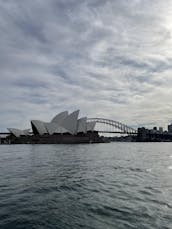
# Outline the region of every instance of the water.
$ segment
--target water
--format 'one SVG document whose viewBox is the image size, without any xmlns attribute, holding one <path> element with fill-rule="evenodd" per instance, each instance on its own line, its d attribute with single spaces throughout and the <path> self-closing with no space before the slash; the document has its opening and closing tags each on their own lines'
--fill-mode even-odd
<svg viewBox="0 0 172 229">
<path fill-rule="evenodd" d="M 19 228 L 30 229 L 48 229 L 55 228 L 64 229 L 77 229 L 81 228 L 97 229 L 152 228 L 172 228 L 172 143 L 111 143 L 107 144 L 59 145 L 0 145 L 0 228 L 4 229 L 8 228 L 13 229 Z"/>
</svg>

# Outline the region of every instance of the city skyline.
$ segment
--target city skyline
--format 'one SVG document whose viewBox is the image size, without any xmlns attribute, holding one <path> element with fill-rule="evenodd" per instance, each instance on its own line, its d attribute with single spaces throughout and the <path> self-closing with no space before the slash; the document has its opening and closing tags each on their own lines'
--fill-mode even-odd
<svg viewBox="0 0 172 229">
<path fill-rule="evenodd" d="M 82 111 L 81 116 L 108 118 L 119 121 L 134 127 L 145 126 L 145 127 L 162 126 L 165 130 L 172 120 L 172 108 L 171 103 L 172 87 L 172 52 L 171 48 L 172 42 L 172 25 L 171 20 L 172 4 L 170 0 L 165 1 L 131 0 L 110 0 L 106 1 L 90 0 L 81 1 L 71 0 L 37 0 L 33 2 L 27 1 L 7 1 L 0 0 L 0 29 L 1 33 L 0 40 L 0 86 L 1 94 L 0 131 L 4 131 L 8 127 L 28 128 L 28 120 L 38 118 L 45 121 L 62 110 L 72 111 L 78 109 Z"/>
</svg>

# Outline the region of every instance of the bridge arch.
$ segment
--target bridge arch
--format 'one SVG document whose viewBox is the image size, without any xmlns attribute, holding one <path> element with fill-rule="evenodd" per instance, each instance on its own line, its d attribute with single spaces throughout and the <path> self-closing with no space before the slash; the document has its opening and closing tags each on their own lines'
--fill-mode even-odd
<svg viewBox="0 0 172 229">
<path fill-rule="evenodd" d="M 109 131 L 105 129 L 106 130 L 97 130 L 98 132 L 105 133 L 114 133 L 133 134 L 137 134 L 137 130 L 133 129 L 135 128 L 130 127 L 127 125 L 120 122 L 108 119 L 102 118 L 88 118 L 87 121 L 90 122 L 95 121 L 96 123 L 100 123 L 114 127 L 114 130 L 114 131 Z M 116 128 L 118 131 L 115 130 Z"/>
</svg>

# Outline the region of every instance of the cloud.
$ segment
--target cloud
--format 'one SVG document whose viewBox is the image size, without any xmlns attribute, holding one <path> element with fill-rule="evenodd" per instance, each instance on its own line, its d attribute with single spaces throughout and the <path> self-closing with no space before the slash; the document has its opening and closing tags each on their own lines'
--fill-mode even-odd
<svg viewBox="0 0 172 229">
<path fill-rule="evenodd" d="M 131 1 L 125 0 L 111 0 L 107 1 L 89 0 L 78 1 L 74 0 L 37 0 L 33 1 L 19 0 L 7 1 L 0 0 L 0 81 L 1 98 L 0 129 L 5 131 L 6 127 L 26 128 L 30 125 L 28 120 L 35 119 L 50 120 L 56 113 L 67 109 L 71 111 L 79 108 L 82 114 L 91 117 L 105 117 L 119 121 L 135 127 L 143 124 L 149 126 L 156 125 L 165 127 L 170 120 L 172 111 L 171 98 L 172 91 L 171 86 L 172 80 L 171 76 L 172 68 L 172 52 L 170 48 L 172 44 L 172 31 L 171 16 L 172 4 L 170 0 L 165 2 L 158 0 L 135 0 Z"/>
</svg>

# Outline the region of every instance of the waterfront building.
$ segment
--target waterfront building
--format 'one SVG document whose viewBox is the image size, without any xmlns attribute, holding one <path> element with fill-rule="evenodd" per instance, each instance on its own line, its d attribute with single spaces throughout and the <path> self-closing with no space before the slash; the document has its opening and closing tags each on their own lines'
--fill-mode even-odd
<svg viewBox="0 0 172 229">
<path fill-rule="evenodd" d="M 162 133 L 163 133 L 163 127 L 159 127 L 159 132 Z"/>
<path fill-rule="evenodd" d="M 79 110 L 77 110 L 69 114 L 68 111 L 61 112 L 54 117 L 50 122 L 46 122 L 39 120 L 31 120 L 31 125 L 33 134 L 36 135 L 45 135 L 62 134 L 69 133 L 67 134 L 75 135 L 78 133 L 86 133 L 89 131 L 93 131 L 95 127 L 96 122 L 87 122 L 87 117 L 85 117 L 78 119 L 79 114 Z M 22 136 L 28 136 L 29 134 L 30 129 L 22 130 L 15 128 L 8 128 L 9 132 L 15 136 L 17 137 Z"/>
<path fill-rule="evenodd" d="M 79 109 L 69 114 L 67 110 L 59 113 L 48 122 L 43 121 L 39 120 L 31 120 L 31 124 L 32 132 L 30 132 L 30 129 L 22 130 L 14 128 L 8 128 L 10 135 L 10 141 L 16 143 L 45 143 L 43 144 L 50 143 L 79 143 L 98 142 L 102 142 L 101 138 L 98 133 L 95 129 L 96 121 L 89 121 L 88 123 L 87 117 L 78 118 L 79 114 Z"/>
</svg>

